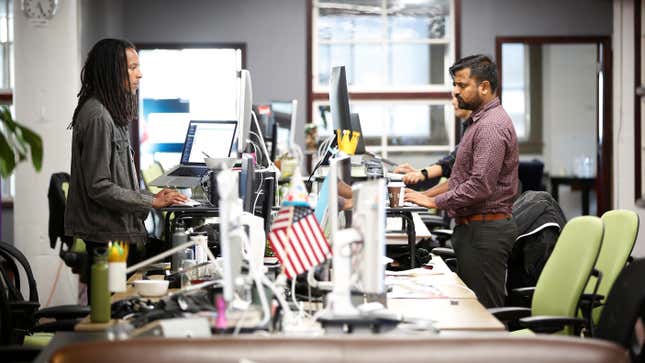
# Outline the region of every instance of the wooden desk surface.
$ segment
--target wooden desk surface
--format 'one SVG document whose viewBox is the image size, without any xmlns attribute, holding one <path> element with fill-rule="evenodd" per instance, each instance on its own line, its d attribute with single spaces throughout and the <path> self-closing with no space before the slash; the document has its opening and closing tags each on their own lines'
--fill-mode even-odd
<svg viewBox="0 0 645 363">
<path fill-rule="evenodd" d="M 467 331 L 471 330 L 478 331 L 482 330 L 489 331 L 504 331 L 505 327 L 500 321 L 495 318 L 475 299 L 387 299 L 388 309 L 401 314 L 406 318 L 410 319 L 428 319 L 433 321 L 435 326 L 441 330 L 462 330 Z"/>
<path fill-rule="evenodd" d="M 419 290 L 417 296 L 412 290 L 407 298 L 401 298 L 406 295 L 394 287 L 387 300 L 388 308 L 408 318 L 429 319 L 435 321 L 435 326 L 441 330 L 488 331 L 505 331 L 504 325 L 487 311 L 476 298 L 474 294 L 455 273 L 451 271 L 440 257 L 434 255 L 431 261 L 434 269 L 430 270 L 422 268 L 416 270 L 411 270 L 413 276 L 388 277 L 388 279 L 403 279 L 404 286 L 412 288 L 418 286 Z"/>
</svg>

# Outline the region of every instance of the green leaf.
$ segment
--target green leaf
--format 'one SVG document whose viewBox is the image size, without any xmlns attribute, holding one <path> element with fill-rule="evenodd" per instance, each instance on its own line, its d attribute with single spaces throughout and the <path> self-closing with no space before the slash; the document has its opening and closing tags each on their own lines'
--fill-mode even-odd
<svg viewBox="0 0 645 363">
<path fill-rule="evenodd" d="M 0 175 L 4 178 L 10 176 L 16 166 L 15 155 L 8 143 L 4 135 L 0 133 Z"/>
<path fill-rule="evenodd" d="M 43 153 L 43 145 L 42 138 L 36 133 L 30 129 L 24 126 L 18 126 L 21 130 L 24 141 L 28 144 L 30 151 L 33 166 L 36 171 L 40 171 L 42 167 Z"/>
<path fill-rule="evenodd" d="M 29 128 L 20 124 L 14 120 L 8 107 L 2 106 L 0 109 L 0 120 L 2 127 L 0 130 L 0 175 L 7 178 L 13 171 L 18 163 L 26 160 L 30 156 L 35 170 L 40 171 L 42 167 L 43 153 L 43 146 L 42 139 L 39 135 Z"/>
</svg>

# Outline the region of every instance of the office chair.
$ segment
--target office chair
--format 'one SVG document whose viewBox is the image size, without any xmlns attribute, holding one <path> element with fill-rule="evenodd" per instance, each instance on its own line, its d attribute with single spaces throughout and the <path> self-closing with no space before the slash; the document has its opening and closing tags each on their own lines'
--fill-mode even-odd
<svg viewBox="0 0 645 363">
<path fill-rule="evenodd" d="M 164 170 L 162 165 L 157 161 L 155 161 L 146 168 L 141 170 L 142 179 L 147 190 L 154 194 L 160 191 L 162 188 L 152 186 L 148 185 L 155 179 L 160 176 L 164 174 Z"/>
<path fill-rule="evenodd" d="M 601 218 L 604 225 L 604 234 L 602 246 L 595 267 L 598 270 L 602 272 L 603 276 L 598 286 L 597 295 L 593 295 L 594 289 L 597 283 L 597 279 L 592 275 L 586 287 L 582 302 L 582 308 L 585 318 L 590 319 L 590 327 L 592 328 L 597 325 L 607 296 L 616 279 L 628 262 L 635 243 L 639 228 L 639 218 L 637 213 L 629 210 L 612 210 L 603 214 Z M 589 309 L 593 309 L 592 313 Z"/>
<path fill-rule="evenodd" d="M 72 330 L 79 319 L 88 315 L 90 311 L 88 306 L 66 305 L 44 308 L 39 310 L 40 306 L 36 282 L 27 258 L 15 247 L 8 243 L 0 241 L 0 258 L 8 262 L 0 271 L 0 345 L 13 344 L 23 344 L 25 337 L 34 332 L 51 332 L 63 330 Z M 21 282 L 19 267 L 23 270 L 27 278 L 29 293 L 28 299 L 24 299 L 20 291 Z M 46 323 L 38 324 L 39 318 L 55 319 Z"/>
<path fill-rule="evenodd" d="M 159 192 L 163 188 L 152 186 L 149 184 L 158 177 L 164 174 L 163 166 L 157 161 L 155 161 L 146 168 L 141 170 L 141 179 L 143 182 L 144 186 L 150 193 L 155 194 Z M 151 208 L 151 212 L 145 222 L 146 227 L 150 236 L 160 239 L 163 239 L 163 223 L 165 216 L 165 212 L 160 212 L 155 209 Z"/>
<path fill-rule="evenodd" d="M 635 325 L 638 319 L 645 323 L 645 285 L 643 278 L 645 274 L 645 259 L 636 259 L 623 269 L 614 282 L 610 291 L 600 315 L 595 337 L 613 342 L 627 349 L 633 362 L 645 362 L 645 344 L 638 342 L 635 333 Z"/>
<path fill-rule="evenodd" d="M 603 223 L 600 218 L 591 216 L 582 216 L 573 219 L 567 223 L 559 237 L 554 249 L 543 270 L 535 287 L 516 289 L 512 293 L 520 293 L 532 296 L 531 308 L 519 307 L 505 307 L 488 309 L 491 313 L 501 321 L 506 323 L 510 330 L 516 330 L 520 327 L 527 328 L 536 333 L 553 333 L 561 331 L 566 334 L 571 334 L 585 327 L 586 320 L 577 317 L 580 298 L 593 272 L 599 279 L 603 275 L 594 269 L 602 243 L 603 233 Z"/>
</svg>

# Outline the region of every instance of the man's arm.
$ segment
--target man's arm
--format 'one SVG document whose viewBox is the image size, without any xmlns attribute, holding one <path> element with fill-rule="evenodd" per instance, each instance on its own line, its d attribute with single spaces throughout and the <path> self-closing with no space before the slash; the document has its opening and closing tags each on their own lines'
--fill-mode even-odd
<svg viewBox="0 0 645 363">
<path fill-rule="evenodd" d="M 446 156 L 439 160 L 436 164 L 440 166 L 441 168 L 441 176 L 448 178 L 450 177 L 454 163 L 455 162 L 459 145 L 457 145 L 453 151 Z"/>
<path fill-rule="evenodd" d="M 100 116 L 96 116 L 84 122 L 83 134 L 83 145 L 84 149 L 81 156 L 81 162 L 84 167 L 84 174 L 85 184 L 88 188 L 87 193 L 92 199 L 102 206 L 113 211 L 123 212 L 146 213 L 153 204 L 153 196 L 140 193 L 134 190 L 123 188 L 113 182 L 110 166 L 112 151 L 112 140 L 109 122 Z"/>
<path fill-rule="evenodd" d="M 441 194 L 446 193 L 449 189 L 449 184 L 448 182 L 444 182 L 436 185 L 430 189 L 427 190 L 423 192 L 423 194 L 429 197 L 435 197 Z"/>
</svg>

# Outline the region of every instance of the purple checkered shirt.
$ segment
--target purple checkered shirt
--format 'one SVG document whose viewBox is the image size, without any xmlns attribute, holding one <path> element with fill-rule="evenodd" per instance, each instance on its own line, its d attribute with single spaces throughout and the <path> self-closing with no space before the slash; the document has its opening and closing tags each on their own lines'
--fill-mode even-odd
<svg viewBox="0 0 645 363">
<path fill-rule="evenodd" d="M 461 217 L 486 213 L 506 213 L 511 214 L 513 201 L 519 187 L 518 173 L 519 153 L 517 139 L 512 120 L 500 104 L 499 98 L 495 98 L 473 112 L 472 117 L 472 123 L 463 136 L 459 146 L 455 162 L 449 182 L 449 191 L 436 197 L 435 201 L 438 207 L 447 211 L 451 217 Z"/>
</svg>

